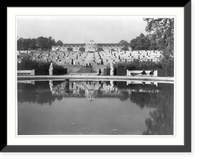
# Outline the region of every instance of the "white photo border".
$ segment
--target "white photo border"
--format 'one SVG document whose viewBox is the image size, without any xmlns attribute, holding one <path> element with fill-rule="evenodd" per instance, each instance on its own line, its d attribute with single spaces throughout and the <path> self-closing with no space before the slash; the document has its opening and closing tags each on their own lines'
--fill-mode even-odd
<svg viewBox="0 0 200 161">
<path fill-rule="evenodd" d="M 73 7 L 67 8 L 40 8 L 33 8 L 29 7 L 25 8 L 14 8 L 7 8 L 7 31 L 7 85 L 7 140 L 8 145 L 184 145 L 184 7 L 162 7 L 158 8 L 130 7 L 129 8 L 123 7 L 114 7 L 110 8 L 108 7 L 104 8 L 100 7 L 90 8 L 77 8 Z M 175 134 L 173 137 L 165 136 L 147 136 L 143 137 L 139 136 L 61 136 L 57 137 L 53 136 L 26 136 L 20 137 L 16 135 L 16 126 L 17 92 L 16 85 L 17 80 L 16 71 L 16 41 L 17 37 L 16 32 L 16 16 L 24 16 L 22 15 L 31 16 L 58 16 L 62 15 L 75 16 L 81 15 L 82 16 L 86 16 L 90 15 L 97 16 L 101 15 L 102 16 L 118 16 L 116 15 L 125 16 L 135 16 L 154 17 L 158 16 L 163 17 L 175 17 L 175 49 L 174 47 L 175 55 L 175 100 L 174 98 L 175 103 L 174 107 L 175 111 L 174 115 L 176 115 L 175 122 Z M 15 89 L 15 92 L 12 91 Z"/>
</svg>

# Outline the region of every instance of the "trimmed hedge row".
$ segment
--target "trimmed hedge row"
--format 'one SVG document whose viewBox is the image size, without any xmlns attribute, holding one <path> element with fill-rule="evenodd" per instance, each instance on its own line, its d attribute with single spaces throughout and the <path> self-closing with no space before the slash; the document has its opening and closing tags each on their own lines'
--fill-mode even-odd
<svg viewBox="0 0 200 161">
<path fill-rule="evenodd" d="M 53 69 L 53 75 L 63 75 L 68 73 L 67 70 L 68 69 Z"/>
<path fill-rule="evenodd" d="M 25 56 L 22 60 L 22 62 L 17 64 L 17 69 L 20 70 L 31 70 L 35 69 L 35 75 L 49 75 L 49 70 L 50 62 L 38 61 L 32 60 L 29 56 Z M 62 75 L 67 74 L 68 71 L 65 68 L 54 63 L 53 66 L 53 75 Z"/>
<path fill-rule="evenodd" d="M 17 65 L 17 69 L 20 70 L 27 70 L 40 69 L 44 69 L 48 70 L 51 62 L 38 61 L 32 60 L 29 56 L 25 56 L 22 60 L 20 64 L 19 62 Z M 63 69 L 65 68 L 61 66 L 56 64 L 57 63 L 53 63 L 53 69 Z"/>
<path fill-rule="evenodd" d="M 174 70 L 164 69 L 159 69 L 158 72 L 158 76 L 161 77 L 168 77 L 166 76 L 170 77 L 174 77 Z"/>
<path fill-rule="evenodd" d="M 47 69 L 35 69 L 35 75 L 49 75 L 49 70 Z"/>
<path fill-rule="evenodd" d="M 126 63 L 125 62 L 121 62 L 114 65 L 114 75 L 124 76 L 127 75 L 127 70 L 158 70 L 158 76 L 165 77 L 169 76 L 172 77 L 174 76 L 173 63 L 172 61 L 170 65 L 169 65 L 167 69 L 164 69 L 163 66 L 161 62 L 150 62 L 152 61 L 141 62 L 137 60 L 134 60 L 134 61 Z"/>
<path fill-rule="evenodd" d="M 47 69 L 35 69 L 35 75 L 49 75 L 49 70 Z M 67 69 L 53 69 L 53 75 L 62 75 L 67 74 Z"/>
<path fill-rule="evenodd" d="M 106 75 L 110 75 L 110 68 L 106 68 L 105 67 L 104 72 L 105 77 Z"/>
<path fill-rule="evenodd" d="M 148 61 L 141 62 L 137 60 L 133 60 L 135 61 L 124 63 L 126 62 L 121 62 L 114 65 L 114 68 L 126 68 L 128 70 L 144 70 L 142 69 L 146 70 L 157 69 L 161 69 L 163 68 L 161 63 L 159 63 Z"/>
<path fill-rule="evenodd" d="M 121 66 L 121 67 L 116 68 L 116 75 L 122 76 L 126 76 L 127 74 L 127 68 L 125 66 Z"/>
</svg>

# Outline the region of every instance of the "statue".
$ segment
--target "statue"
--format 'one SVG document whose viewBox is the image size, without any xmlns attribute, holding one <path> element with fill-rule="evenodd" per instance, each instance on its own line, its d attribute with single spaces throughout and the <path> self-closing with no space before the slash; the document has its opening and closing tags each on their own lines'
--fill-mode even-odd
<svg viewBox="0 0 200 161">
<path fill-rule="evenodd" d="M 51 93 L 53 90 L 53 84 L 52 80 L 49 80 L 49 85 Z"/>
<path fill-rule="evenodd" d="M 113 63 L 111 63 L 110 68 L 110 75 L 113 76 L 114 70 Z"/>
<path fill-rule="evenodd" d="M 49 75 L 53 75 L 53 63 L 51 62 L 49 69 Z"/>
</svg>

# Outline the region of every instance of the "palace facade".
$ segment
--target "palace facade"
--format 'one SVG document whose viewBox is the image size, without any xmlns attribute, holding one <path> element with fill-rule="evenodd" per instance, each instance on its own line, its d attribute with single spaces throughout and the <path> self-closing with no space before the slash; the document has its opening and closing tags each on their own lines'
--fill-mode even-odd
<svg viewBox="0 0 200 161">
<path fill-rule="evenodd" d="M 62 46 L 52 46 L 52 51 L 79 51 L 83 49 L 84 51 L 89 52 L 102 51 L 110 52 L 111 51 L 121 51 L 121 50 L 124 46 L 122 44 L 114 43 L 97 43 L 93 40 L 88 41 L 90 42 L 84 43 L 77 43 L 69 44 L 65 44 Z M 131 48 L 128 49 L 131 50 Z"/>
</svg>

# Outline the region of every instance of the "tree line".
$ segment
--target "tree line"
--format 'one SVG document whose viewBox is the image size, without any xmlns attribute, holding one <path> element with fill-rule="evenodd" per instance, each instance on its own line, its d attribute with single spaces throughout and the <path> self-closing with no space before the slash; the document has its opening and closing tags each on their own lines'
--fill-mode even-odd
<svg viewBox="0 0 200 161">
<path fill-rule="evenodd" d="M 122 50 L 127 51 L 129 50 L 128 47 L 131 47 L 131 50 L 159 50 L 163 48 L 156 40 L 155 37 L 155 35 L 149 34 L 150 35 L 145 35 L 142 33 L 140 33 L 140 35 L 130 41 L 130 44 L 129 42 L 125 40 L 122 40 L 118 43 L 124 46 L 122 49 Z"/>
<path fill-rule="evenodd" d="M 132 50 L 164 50 L 166 49 L 172 53 L 170 54 L 173 54 L 174 40 L 174 19 L 172 18 L 156 18 L 158 19 L 150 18 L 146 18 L 143 20 L 147 22 L 146 30 L 147 34 L 148 35 L 146 35 L 142 33 L 135 38 L 130 41 L 130 43 L 125 40 L 122 40 L 118 43 L 124 45 L 124 47 L 131 47 Z"/>
<path fill-rule="evenodd" d="M 147 33 L 145 36 L 142 32 L 139 36 L 138 36 L 130 41 L 130 43 L 126 42 L 128 41 L 123 40 L 118 43 L 123 44 L 124 44 L 126 48 L 131 47 L 132 50 L 162 50 L 163 54 L 163 58 L 161 63 L 163 67 L 164 68 L 168 68 L 169 66 L 173 66 L 174 60 L 174 19 L 172 18 L 155 18 L 157 19 L 151 18 L 146 18 L 143 20 L 147 22 L 147 25 L 145 29 Z"/>
<path fill-rule="evenodd" d="M 39 36 L 41 37 L 35 38 L 29 38 L 27 39 L 23 38 L 19 38 L 17 41 L 17 50 L 37 50 L 35 49 L 49 50 L 53 47 L 51 46 L 58 45 L 63 45 L 63 42 L 61 40 L 55 41 L 51 36 L 47 37 Z"/>
</svg>

